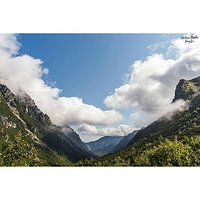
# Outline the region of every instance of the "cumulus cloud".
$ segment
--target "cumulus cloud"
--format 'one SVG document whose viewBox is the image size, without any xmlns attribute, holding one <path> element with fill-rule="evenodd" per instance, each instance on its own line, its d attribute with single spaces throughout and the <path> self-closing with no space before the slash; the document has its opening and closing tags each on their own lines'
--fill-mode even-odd
<svg viewBox="0 0 200 200">
<path fill-rule="evenodd" d="M 79 126 L 78 129 L 77 129 L 80 134 L 85 135 L 89 135 L 106 136 L 124 136 L 132 132 L 137 129 L 133 126 L 127 125 L 120 125 L 117 127 L 111 127 L 97 128 L 94 126 L 86 124 L 83 124 Z"/>
<path fill-rule="evenodd" d="M 81 98 L 75 97 L 65 97 L 61 95 L 61 90 L 55 87 L 50 86 L 43 80 L 43 76 L 48 73 L 48 69 L 43 67 L 42 66 L 43 62 L 39 59 L 34 58 L 29 55 L 19 55 L 18 52 L 20 48 L 20 44 L 18 43 L 16 35 L 2 34 L 0 36 L 0 82 L 7 85 L 16 95 L 20 90 L 24 91 L 28 94 L 33 98 L 39 108 L 45 113 L 49 115 L 53 123 L 60 126 L 63 126 L 67 124 L 74 125 L 86 123 L 86 124 L 97 125 L 104 125 L 111 124 L 117 122 L 122 119 L 122 115 L 118 112 L 114 110 L 108 110 L 104 111 L 92 105 L 85 104 Z"/>
<path fill-rule="evenodd" d="M 108 107 L 117 109 L 126 107 L 127 108 L 133 107 L 137 107 L 139 113 L 135 114 L 131 114 L 133 118 L 138 116 L 142 117 L 141 114 L 145 114 L 148 122 L 149 122 L 154 120 L 165 113 L 171 111 L 181 105 L 177 104 L 171 104 L 173 98 L 176 85 L 180 79 L 190 79 L 200 75 L 200 44 L 199 40 L 195 40 L 195 42 L 191 44 L 186 43 L 180 39 L 172 40 L 168 48 L 167 54 L 173 50 L 174 53 L 176 53 L 176 58 L 172 59 L 166 58 L 166 55 L 160 54 L 154 54 L 150 56 L 146 57 L 146 59 L 142 60 L 135 61 L 131 68 L 128 82 L 119 87 L 115 89 L 112 95 L 108 96 L 104 99 L 104 102 Z"/>
</svg>

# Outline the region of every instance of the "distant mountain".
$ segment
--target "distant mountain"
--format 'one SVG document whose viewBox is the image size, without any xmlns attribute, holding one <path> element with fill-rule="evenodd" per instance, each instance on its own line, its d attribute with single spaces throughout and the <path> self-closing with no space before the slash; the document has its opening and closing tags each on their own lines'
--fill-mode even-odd
<svg viewBox="0 0 200 200">
<path fill-rule="evenodd" d="M 116 145 L 112 151 L 113 153 L 120 150 L 124 149 L 126 146 L 127 148 L 127 146 L 134 137 L 138 131 L 132 131 L 134 132 L 130 133 L 122 138 L 118 144 Z"/>
<path fill-rule="evenodd" d="M 111 153 L 118 143 L 122 140 L 123 136 L 105 136 L 95 141 L 90 142 L 86 143 L 86 145 L 90 151 L 94 154 L 98 156 L 101 156 Z"/>
<path fill-rule="evenodd" d="M 11 150 L 6 141 L 8 141 L 11 146 L 14 145 L 17 140 L 17 133 L 22 138 L 26 145 L 31 144 L 36 156 L 47 165 L 68 165 L 70 161 L 75 162 L 81 159 L 88 158 L 92 156 L 86 146 L 81 140 L 74 130 L 68 126 L 62 128 L 52 124 L 50 119 L 47 115 L 40 111 L 31 98 L 26 94 L 22 92 L 20 95 L 16 96 L 11 92 L 7 86 L 0 84 L 0 143 L 1 147 L 0 158 L 1 159 L 0 164 L 6 165 L 5 161 L 7 158 L 6 152 Z M 19 146 L 15 148 L 21 148 Z"/>
<path fill-rule="evenodd" d="M 200 77 L 189 80 L 180 80 L 176 87 L 175 96 L 172 102 L 173 103 L 181 99 L 185 101 L 187 105 L 184 110 L 171 113 L 170 118 L 168 113 L 146 127 L 138 131 L 126 148 L 98 159 L 93 159 L 80 162 L 77 164 L 87 166 L 200 166 L 200 151 L 199 153 L 200 145 Z"/>
</svg>

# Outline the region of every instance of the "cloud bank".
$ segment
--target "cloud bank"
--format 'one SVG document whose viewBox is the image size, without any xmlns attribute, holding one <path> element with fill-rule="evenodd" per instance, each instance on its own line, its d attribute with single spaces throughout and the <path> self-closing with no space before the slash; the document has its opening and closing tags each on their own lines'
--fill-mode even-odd
<svg viewBox="0 0 200 200">
<path fill-rule="evenodd" d="M 84 135 L 89 134 L 89 135 L 104 136 L 124 136 L 132 132 L 137 129 L 133 126 L 125 125 L 120 125 L 117 127 L 111 127 L 97 128 L 94 126 L 86 124 L 83 124 L 79 126 L 78 129 L 77 129 L 80 134 Z"/>
<path fill-rule="evenodd" d="M 121 114 L 114 110 L 108 110 L 104 111 L 92 105 L 86 104 L 83 101 L 83 100 L 77 97 L 65 97 L 61 95 L 61 90 L 58 88 L 49 86 L 43 79 L 44 75 L 48 74 L 48 69 L 42 67 L 43 62 L 39 59 L 34 58 L 29 55 L 19 55 L 19 50 L 21 46 L 17 40 L 17 36 L 8 34 L 0 34 L 0 83 L 6 84 L 10 88 L 13 93 L 17 94 L 21 90 L 22 90 L 29 94 L 36 104 L 44 113 L 48 114 L 54 124 L 61 126 L 63 126 L 67 124 L 72 125 L 78 125 L 86 123 L 92 125 L 106 125 L 118 122 L 123 118 Z"/>
</svg>

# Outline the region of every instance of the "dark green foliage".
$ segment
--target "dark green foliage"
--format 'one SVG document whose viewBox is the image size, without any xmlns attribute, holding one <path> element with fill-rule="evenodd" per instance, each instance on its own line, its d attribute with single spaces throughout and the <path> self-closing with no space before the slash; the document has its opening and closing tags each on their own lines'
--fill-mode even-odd
<svg viewBox="0 0 200 200">
<path fill-rule="evenodd" d="M 13 140 L 7 135 L 3 137 L 2 150 L 1 157 L 2 155 L 2 163 L 0 163 L 4 166 L 38 166 L 47 165 L 47 163 L 39 158 L 37 149 L 35 147 L 28 139 L 20 132 L 18 132 L 15 136 Z"/>
<path fill-rule="evenodd" d="M 162 142 L 161 142 L 156 146 L 154 146 L 143 151 L 138 154 L 134 159 L 135 165 L 142 166 L 187 166 L 199 164 L 200 160 L 197 162 L 192 160 L 192 155 L 194 152 L 191 147 L 189 143 L 185 144 L 182 143 L 182 141 L 178 141 L 176 137 L 175 139 L 171 140 L 166 139 Z"/>
</svg>

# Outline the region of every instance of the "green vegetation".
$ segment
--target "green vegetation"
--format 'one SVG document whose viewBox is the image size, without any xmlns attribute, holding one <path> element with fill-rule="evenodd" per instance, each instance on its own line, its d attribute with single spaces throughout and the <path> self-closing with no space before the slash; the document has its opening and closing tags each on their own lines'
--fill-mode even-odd
<svg viewBox="0 0 200 200">
<path fill-rule="evenodd" d="M 3 137 L 2 150 L 1 157 L 2 155 L 1 164 L 4 166 L 40 166 L 48 164 L 46 163 L 38 157 L 38 152 L 34 145 L 30 142 L 26 136 L 22 135 L 21 131 L 20 133 L 19 131 L 15 136 L 13 140 L 7 135 Z"/>
<path fill-rule="evenodd" d="M 154 122 L 145 128 L 140 130 L 133 139 L 130 143 L 126 149 L 114 153 L 103 157 L 98 159 L 84 160 L 81 161 L 76 164 L 78 166 L 200 166 L 200 95 L 198 92 L 192 97 L 189 108 L 182 112 L 177 112 L 172 116 L 168 117 L 167 115 Z"/>
<path fill-rule="evenodd" d="M 65 133 L 64 133 L 62 128 L 52 124 L 50 118 L 40 110 L 30 96 L 22 92 L 19 97 L 15 95 L 4 85 L 0 84 L 0 165 L 9 166 L 9 165 L 32 166 L 39 166 L 43 165 L 48 166 L 71 166 L 71 163 L 87 157 L 91 157 L 92 156 L 77 134 L 69 126 L 67 129 Z M 17 143 L 18 139 L 17 134 L 22 133 L 21 141 Z M 20 154 L 21 156 L 15 158 L 15 154 Z M 28 151 L 34 153 L 29 156 Z M 10 157 L 14 157 L 11 162 Z M 22 154 L 18 151 L 23 150 Z M 28 157 L 23 157 L 25 155 Z M 35 162 L 39 160 L 39 162 Z"/>
<path fill-rule="evenodd" d="M 77 162 L 77 166 L 200 166 L 200 137 L 199 135 L 188 137 L 190 136 L 184 136 L 180 135 L 179 138 L 175 136 L 168 139 L 165 139 L 161 137 L 159 139 L 156 143 L 148 143 L 142 148 L 138 148 L 134 145 L 124 150 L 111 155 L 106 156 L 102 158 L 94 160 L 83 160 L 78 163 Z"/>
<path fill-rule="evenodd" d="M 15 105 L 10 105 L 0 92 L 0 166 L 70 166 L 71 162 L 67 158 L 65 155 L 56 152 L 41 144 L 37 144 L 31 136 L 32 135 L 28 134 L 26 129 L 30 130 L 35 133 L 36 138 L 39 133 L 39 123 L 34 115 L 30 113 L 25 112 L 25 106 L 16 101 L 12 102 Z M 16 112 L 20 118 L 15 115 Z"/>
<path fill-rule="evenodd" d="M 186 109 L 186 110 L 182 112 L 178 112 L 171 117 L 167 119 L 168 115 L 165 116 L 154 122 L 145 128 L 139 131 L 134 138 L 133 142 L 132 140 L 132 144 L 137 142 L 139 146 L 139 144 L 142 146 L 146 144 L 148 142 L 153 142 L 157 140 L 159 136 L 166 138 L 170 136 L 174 136 L 179 134 L 179 132 L 181 132 L 186 135 L 195 134 L 199 134 L 200 128 L 199 130 L 200 122 L 200 95 L 198 95 L 191 101 L 189 109 Z"/>
<path fill-rule="evenodd" d="M 87 151 L 85 155 L 80 155 L 80 151 L 85 149 L 76 148 L 74 143 L 70 143 L 70 137 L 63 139 L 64 135 L 59 129 L 52 125 L 48 117 L 33 107 L 28 107 L 33 110 L 27 111 L 27 106 L 19 101 L 10 94 L 0 95 L 0 166 L 200 166 L 200 77 L 188 81 L 182 80 L 177 87 L 174 101 L 180 98 L 190 101 L 189 107 L 185 111 L 173 113 L 173 115 L 167 115 L 163 117 L 137 132 L 135 136 L 126 148 L 122 150 L 106 156 L 98 158 L 85 159 L 75 163 L 70 162 L 68 159 L 74 162 L 83 158 L 91 157 Z M 78 158 L 73 160 L 78 154 Z"/>
<path fill-rule="evenodd" d="M 57 153 L 49 152 L 48 154 L 43 151 L 42 151 L 35 146 L 35 145 L 28 136 L 24 135 L 19 131 L 16 135 L 12 138 L 7 135 L 3 136 L 1 145 L 0 162 L 0 166 L 47 166 L 52 165 L 57 166 L 55 165 L 63 166 L 70 165 L 70 162 L 67 162 L 65 157 L 55 154 Z"/>
</svg>

